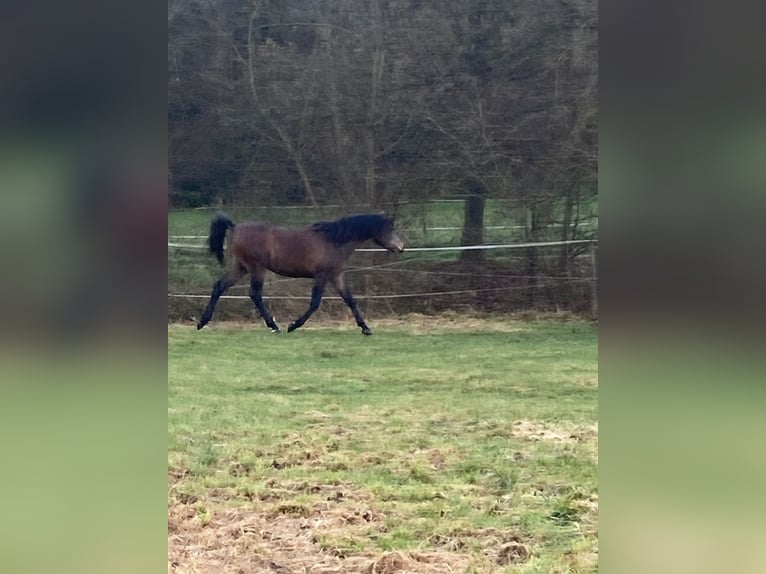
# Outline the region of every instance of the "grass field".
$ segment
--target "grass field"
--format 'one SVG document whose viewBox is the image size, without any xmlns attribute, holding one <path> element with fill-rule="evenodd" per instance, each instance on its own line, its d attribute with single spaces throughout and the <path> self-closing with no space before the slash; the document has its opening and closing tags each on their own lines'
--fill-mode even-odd
<svg viewBox="0 0 766 574">
<path fill-rule="evenodd" d="M 597 331 L 586 322 L 487 320 L 414 316 L 405 321 L 370 321 L 375 335 L 363 338 L 351 322 L 311 324 L 293 334 L 272 335 L 259 324 L 214 324 L 202 331 L 179 325 L 168 326 L 168 381 L 169 569 L 176 572 L 423 572 L 594 572 L 597 568 Z"/>
</svg>

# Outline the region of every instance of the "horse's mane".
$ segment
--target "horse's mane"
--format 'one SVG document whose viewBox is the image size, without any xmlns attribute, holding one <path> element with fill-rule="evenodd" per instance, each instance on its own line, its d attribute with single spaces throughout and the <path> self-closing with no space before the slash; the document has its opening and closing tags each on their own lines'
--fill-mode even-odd
<svg viewBox="0 0 766 574">
<path fill-rule="evenodd" d="M 311 225 L 310 229 L 323 235 L 331 242 L 342 245 L 351 242 L 365 241 L 377 236 L 388 227 L 393 227 L 392 219 L 380 214 L 359 214 L 347 216 L 333 222 L 318 222 Z"/>
</svg>

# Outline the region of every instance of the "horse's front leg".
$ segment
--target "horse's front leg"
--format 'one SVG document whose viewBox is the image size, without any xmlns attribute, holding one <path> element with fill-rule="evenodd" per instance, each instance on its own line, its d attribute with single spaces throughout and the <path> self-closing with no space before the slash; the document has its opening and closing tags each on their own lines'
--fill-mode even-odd
<svg viewBox="0 0 766 574">
<path fill-rule="evenodd" d="M 364 335 L 371 335 L 372 331 L 366 323 L 361 313 L 358 308 L 349 288 L 346 286 L 344 276 L 341 274 L 335 278 L 333 282 L 340 295 L 351 311 L 358 326 L 361 328 Z"/>
<path fill-rule="evenodd" d="M 318 279 L 313 287 L 312 292 L 310 305 L 307 311 L 288 326 L 288 333 L 302 326 L 308 319 L 319 307 L 327 281 Z"/>
</svg>

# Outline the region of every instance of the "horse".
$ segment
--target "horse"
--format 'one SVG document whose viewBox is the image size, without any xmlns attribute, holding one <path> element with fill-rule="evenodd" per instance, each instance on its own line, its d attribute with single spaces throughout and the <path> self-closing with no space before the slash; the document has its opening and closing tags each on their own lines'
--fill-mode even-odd
<svg viewBox="0 0 766 574">
<path fill-rule="evenodd" d="M 262 291 L 266 270 L 283 276 L 314 279 L 310 305 L 307 311 L 287 326 L 288 333 L 302 326 L 319 307 L 324 291 L 328 283 L 335 288 L 351 311 L 364 336 L 373 334 L 358 308 L 344 277 L 344 271 L 348 260 L 355 249 L 370 240 L 392 253 L 402 253 L 405 244 L 395 231 L 393 219 L 381 214 L 366 214 L 350 215 L 334 221 L 320 221 L 302 229 L 292 229 L 260 222 L 244 222 L 236 225 L 225 213 L 218 213 L 212 220 L 208 239 L 209 251 L 224 265 L 224 240 L 228 237 L 229 266 L 227 272 L 214 284 L 209 302 L 197 325 L 198 331 L 211 320 L 218 298 L 249 273 L 251 277 L 250 297 L 265 323 L 276 334 L 280 329 L 262 300 Z"/>
</svg>

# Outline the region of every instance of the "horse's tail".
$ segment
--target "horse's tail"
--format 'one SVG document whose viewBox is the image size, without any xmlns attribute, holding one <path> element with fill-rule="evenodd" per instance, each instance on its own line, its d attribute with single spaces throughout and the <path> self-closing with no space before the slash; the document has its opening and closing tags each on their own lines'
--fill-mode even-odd
<svg viewBox="0 0 766 574">
<path fill-rule="evenodd" d="M 214 254 L 220 263 L 224 264 L 224 243 L 227 231 L 235 227 L 234 222 L 227 216 L 220 211 L 211 221 L 210 232 L 208 240 L 210 253 Z"/>
</svg>

